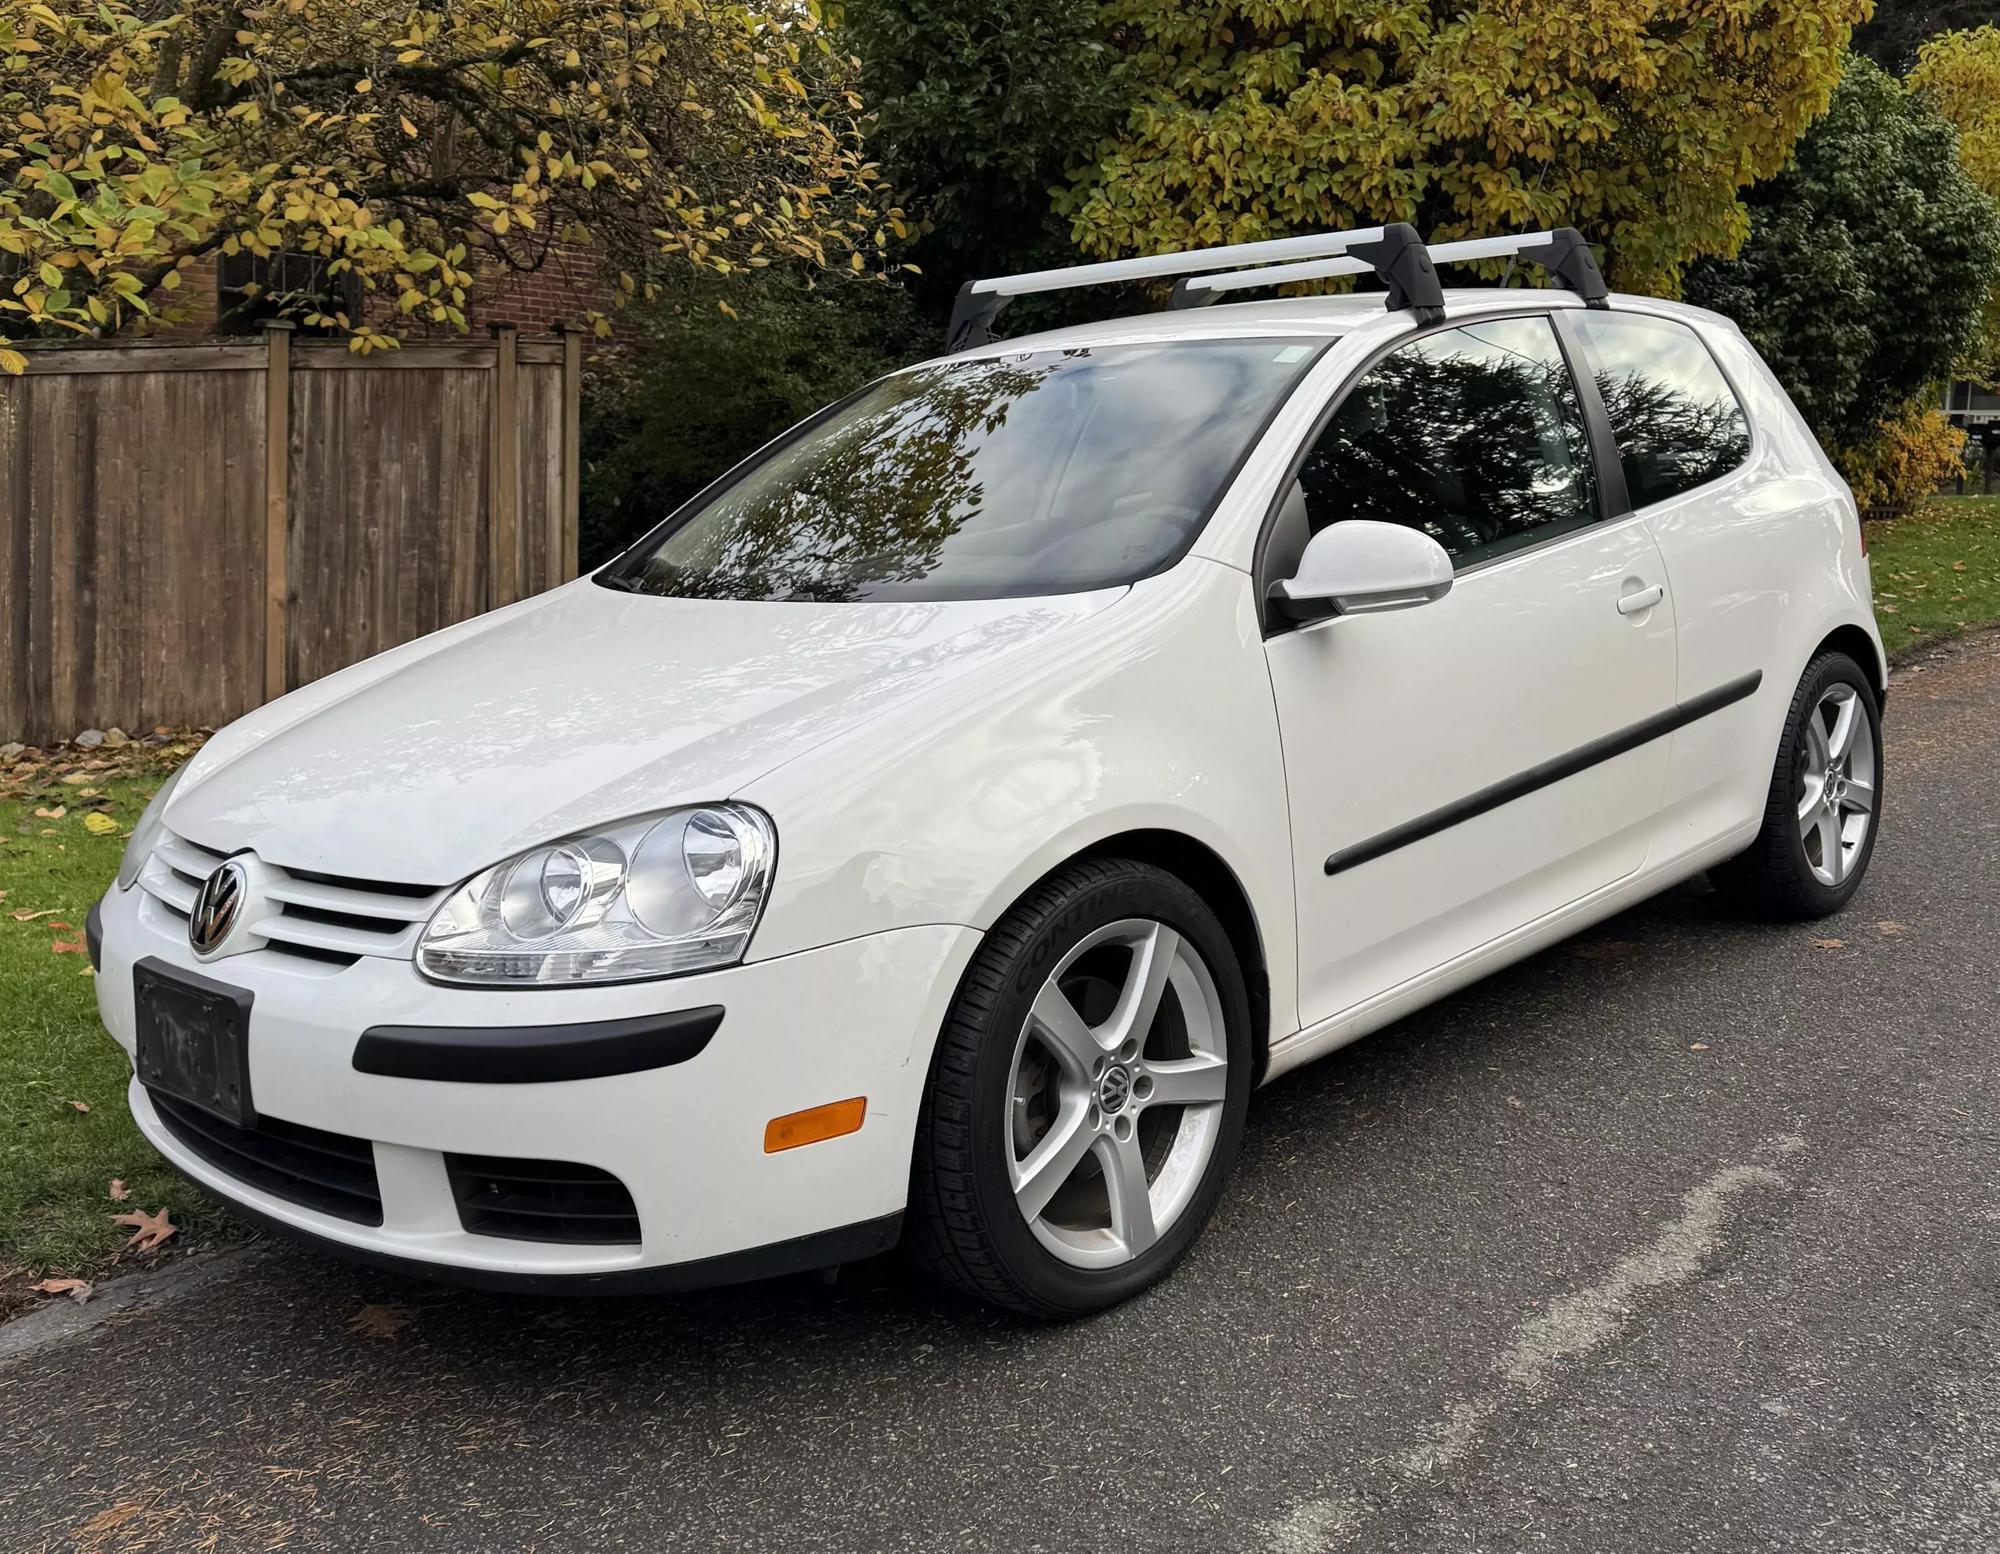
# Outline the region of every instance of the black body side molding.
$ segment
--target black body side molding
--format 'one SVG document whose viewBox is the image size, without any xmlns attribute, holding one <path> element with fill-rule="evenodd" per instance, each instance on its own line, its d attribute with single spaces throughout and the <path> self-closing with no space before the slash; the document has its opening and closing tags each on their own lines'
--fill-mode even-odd
<svg viewBox="0 0 2000 1554">
<path fill-rule="evenodd" d="M 1644 745 L 1752 695 L 1761 683 L 1761 671 L 1734 680 L 1678 705 L 1329 856 L 1325 864 L 1325 874 L 1337 874 L 1476 817 Z"/>
<path fill-rule="evenodd" d="M 604 1077 L 656 1069 L 688 1061 L 702 1052 L 724 1018 L 722 1005 L 610 1021 L 550 1026 L 445 1027 L 375 1026 L 362 1033 L 352 1058 L 355 1071 L 391 1077 L 481 1083 L 534 1083 Z"/>
</svg>

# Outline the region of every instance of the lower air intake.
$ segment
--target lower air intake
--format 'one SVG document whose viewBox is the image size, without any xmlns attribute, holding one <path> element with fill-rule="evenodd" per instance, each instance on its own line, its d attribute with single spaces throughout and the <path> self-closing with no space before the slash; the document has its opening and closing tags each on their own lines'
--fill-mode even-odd
<svg viewBox="0 0 2000 1554">
<path fill-rule="evenodd" d="M 636 1244 L 641 1240 L 635 1204 L 624 1184 L 605 1170 L 574 1163 L 446 1154 L 446 1166 L 462 1226 L 468 1233 L 520 1240 L 575 1244 Z"/>
</svg>

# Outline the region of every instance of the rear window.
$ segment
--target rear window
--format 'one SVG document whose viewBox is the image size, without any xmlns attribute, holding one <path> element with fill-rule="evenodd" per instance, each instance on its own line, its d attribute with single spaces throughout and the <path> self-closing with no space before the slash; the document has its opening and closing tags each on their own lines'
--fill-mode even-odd
<svg viewBox="0 0 2000 1554">
<path fill-rule="evenodd" d="M 1082 591 L 1130 582 L 1169 565 L 1192 541 L 1251 442 L 1326 342 L 1260 339 L 1048 350 L 934 364 L 876 382 L 706 494 L 600 575 L 605 583 L 638 592 L 702 598 L 827 601 L 986 598 Z"/>
<path fill-rule="evenodd" d="M 1642 509 L 1723 476 L 1743 464 L 1750 451 L 1749 425 L 1742 408 L 1709 351 L 1691 329 L 1677 322 L 1648 316 L 1591 309 L 1576 314 L 1617 444 L 1632 506 Z"/>
</svg>

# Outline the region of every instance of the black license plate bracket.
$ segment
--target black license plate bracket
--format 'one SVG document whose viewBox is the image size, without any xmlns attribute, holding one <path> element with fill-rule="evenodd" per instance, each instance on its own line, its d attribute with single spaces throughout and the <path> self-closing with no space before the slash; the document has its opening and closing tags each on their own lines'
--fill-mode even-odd
<svg viewBox="0 0 2000 1554">
<path fill-rule="evenodd" d="M 142 1084 L 185 1102 L 240 1128 L 254 1127 L 257 1120 L 251 1090 L 248 1057 L 249 1020 L 254 994 L 148 957 L 134 966 L 135 1069 Z"/>
</svg>

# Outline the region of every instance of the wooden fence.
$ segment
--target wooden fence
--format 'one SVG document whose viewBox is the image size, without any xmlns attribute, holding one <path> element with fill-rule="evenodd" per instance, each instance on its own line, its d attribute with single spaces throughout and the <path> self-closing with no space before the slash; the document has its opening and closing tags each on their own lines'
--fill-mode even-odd
<svg viewBox="0 0 2000 1554">
<path fill-rule="evenodd" d="M 25 376 L 0 376 L 0 739 L 46 744 L 87 728 L 219 725 L 277 695 L 379 651 L 576 575 L 580 334 L 526 340 L 504 325 L 486 339 L 356 356 L 340 341 L 295 340 L 288 325 L 272 325 L 260 341 L 30 349 Z"/>
</svg>

